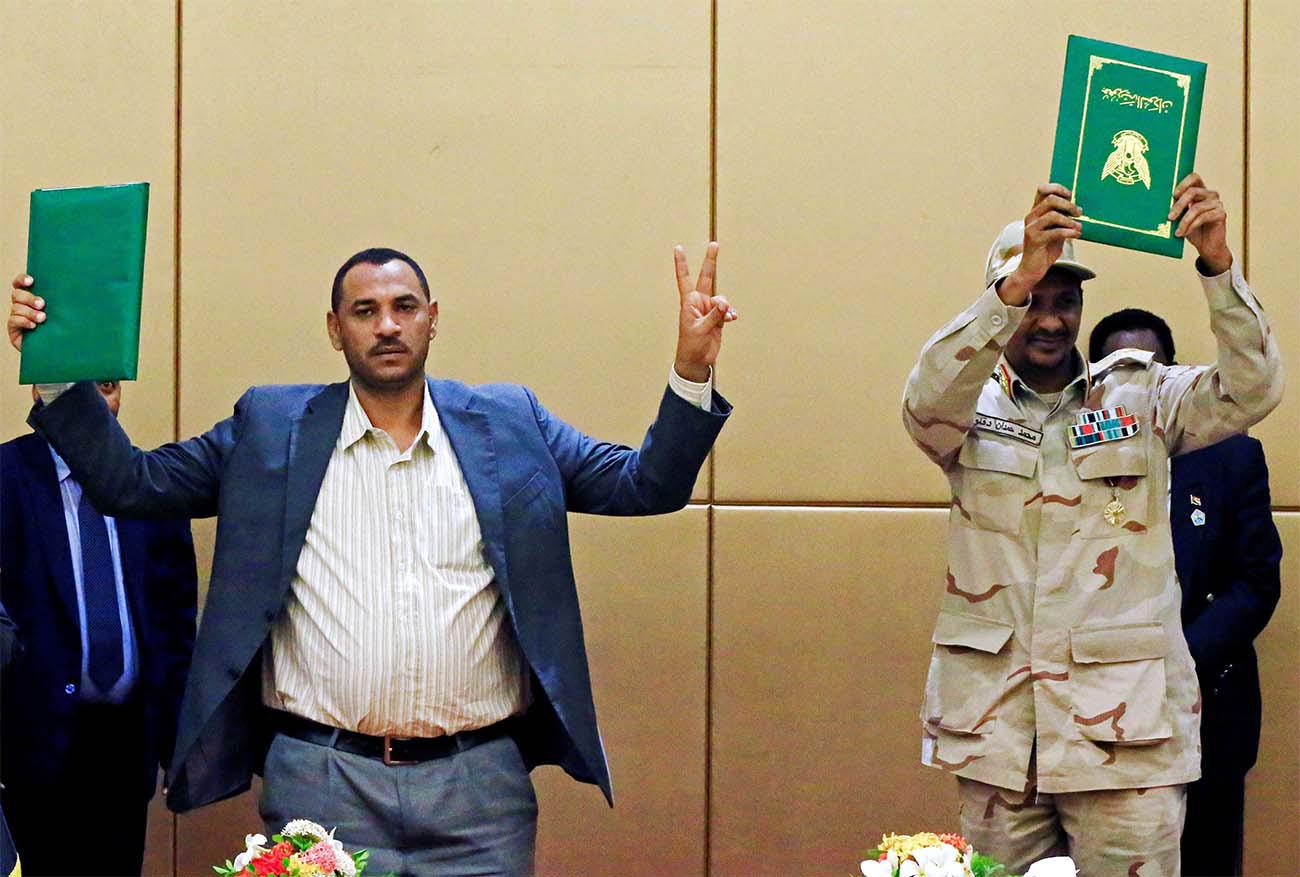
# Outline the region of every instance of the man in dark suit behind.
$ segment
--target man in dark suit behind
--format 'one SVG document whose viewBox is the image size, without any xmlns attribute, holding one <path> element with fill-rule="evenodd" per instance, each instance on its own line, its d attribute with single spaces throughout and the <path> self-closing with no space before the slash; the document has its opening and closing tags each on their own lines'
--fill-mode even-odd
<svg viewBox="0 0 1300 877">
<path fill-rule="evenodd" d="M 134 448 L 87 385 L 45 388 L 30 421 L 63 453 L 92 496 L 118 512 L 218 516 L 213 572 L 168 779 L 168 806 L 182 812 L 245 790 L 255 770 L 264 774 L 260 812 L 270 835 L 291 818 L 309 818 L 336 829 L 339 842 L 369 849 L 374 870 L 413 874 L 527 874 L 533 870 L 537 808 L 528 768 L 550 762 L 613 795 L 596 719 L 568 538 L 566 512 L 647 516 L 681 509 L 731 408 L 711 386 L 724 324 L 736 317 L 725 297 L 712 294 L 717 245 L 712 243 L 693 285 L 680 247 L 675 254 L 679 297 L 677 352 L 657 414 L 639 449 L 593 439 L 549 413 L 528 389 L 513 385 L 470 386 L 425 375 L 426 356 L 437 330 L 438 306 L 423 271 L 409 255 L 386 248 L 367 248 L 347 260 L 336 274 L 325 322 L 331 342 L 347 361 L 350 380 L 329 385 L 261 386 L 244 393 L 231 416 L 200 436 L 147 452 Z M 38 277 L 15 280 L 8 329 L 15 346 L 44 320 Z"/>
<path fill-rule="evenodd" d="M 179 705 L 189 666 L 195 630 L 196 568 L 188 521 L 104 517 L 85 500 L 80 486 L 45 441 L 31 433 L 0 445 L 0 597 L 16 624 L 21 647 L 0 678 L 0 780 L 5 786 L 4 808 L 26 875 L 140 874 L 149 802 L 161 767 L 172 755 Z M 111 412 L 116 413 L 121 389 L 117 381 L 97 385 Z"/>
<path fill-rule="evenodd" d="M 1256 761 L 1261 726 L 1261 694 L 1253 641 L 1266 626 L 1279 599 L 1282 545 L 1271 515 L 1267 468 L 1261 442 L 1240 434 L 1199 451 L 1173 458 L 1169 504 L 1177 571 L 1183 594 L 1182 615 L 1185 636 L 1197 668 L 1202 700 L 1202 778 L 1189 786 L 1182 849 L 1183 875 L 1240 875 L 1243 839 L 1244 778 Z M 1090 359 L 1095 362 L 1121 347 L 1153 351 L 1156 360 L 1167 365 L 1174 361 L 1175 344 L 1168 326 L 1160 317 L 1139 309 L 1125 309 L 1100 320 L 1090 337 Z"/>
</svg>

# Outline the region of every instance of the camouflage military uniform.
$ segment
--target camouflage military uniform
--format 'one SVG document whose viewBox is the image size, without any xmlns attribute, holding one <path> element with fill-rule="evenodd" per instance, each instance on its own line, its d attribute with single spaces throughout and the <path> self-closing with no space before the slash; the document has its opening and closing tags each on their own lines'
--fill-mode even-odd
<svg viewBox="0 0 1300 877">
<path fill-rule="evenodd" d="M 1031 751 L 1036 753 L 1037 788 L 1046 794 L 1184 784 L 1199 777 L 1199 695 L 1193 664 L 1183 637 L 1167 508 L 1168 456 L 1209 445 L 1252 425 L 1276 406 L 1282 392 L 1281 361 L 1266 318 L 1235 265 L 1228 273 L 1202 281 L 1218 346 L 1216 367 L 1160 366 L 1145 353 L 1120 351 L 1088 369 L 1078 358 L 1080 373 L 1052 406 L 1023 384 L 1000 354 L 1028 309 L 1005 306 L 993 288 L 928 341 L 905 387 L 903 419 L 916 444 L 948 475 L 952 491 L 946 593 L 933 636 L 934 647 L 922 711 L 924 763 L 969 779 L 1020 792 L 1026 788 Z M 1131 437 L 1072 450 L 1066 437 L 1078 411 L 1122 406 L 1138 418 L 1139 432 Z M 1102 510 L 1116 499 L 1125 510 L 1110 523 Z"/>
</svg>

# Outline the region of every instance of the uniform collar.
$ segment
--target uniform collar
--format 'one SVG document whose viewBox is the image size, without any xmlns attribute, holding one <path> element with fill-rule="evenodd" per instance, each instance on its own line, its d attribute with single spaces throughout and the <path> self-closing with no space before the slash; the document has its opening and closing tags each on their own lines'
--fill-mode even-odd
<svg viewBox="0 0 1300 877">
<path fill-rule="evenodd" d="M 342 449 L 347 450 L 367 435 L 386 434 L 383 430 L 373 425 L 360 402 L 350 381 L 348 387 L 348 398 L 340 431 L 339 442 Z M 440 422 L 431 398 L 427 380 L 424 384 L 422 410 L 421 429 L 412 444 L 412 448 L 422 442 L 432 450 L 432 437 L 440 428 Z"/>
<path fill-rule="evenodd" d="M 1034 392 L 1017 374 L 1004 355 L 999 360 L 992 377 L 1012 401 L 1016 400 L 1017 393 Z M 1063 394 L 1068 394 L 1075 385 L 1082 385 L 1082 395 L 1086 397 L 1091 387 L 1092 375 L 1091 369 L 1086 359 L 1075 348 L 1071 353 L 1075 365 L 1076 375 L 1063 389 Z"/>
</svg>

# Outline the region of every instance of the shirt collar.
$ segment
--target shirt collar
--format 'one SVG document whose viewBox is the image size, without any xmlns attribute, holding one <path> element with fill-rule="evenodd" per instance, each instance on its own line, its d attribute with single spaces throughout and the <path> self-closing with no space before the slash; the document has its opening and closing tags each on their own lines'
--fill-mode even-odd
<svg viewBox="0 0 1300 877">
<path fill-rule="evenodd" d="M 347 450 L 367 435 L 373 433 L 377 434 L 385 432 L 373 425 L 356 395 L 353 385 L 349 382 L 348 399 L 340 432 L 339 440 L 341 449 Z M 426 382 L 424 386 L 421 425 L 421 429 L 411 447 L 423 442 L 432 450 L 432 438 L 440 428 L 440 422 Z"/>
<path fill-rule="evenodd" d="M 70 469 L 61 456 L 55 451 L 53 446 L 47 445 L 54 463 L 56 473 L 57 481 L 61 483 L 65 480 L 69 478 L 71 474 Z"/>
<path fill-rule="evenodd" d="M 1009 398 L 1014 401 L 1017 392 L 1035 392 L 1021 380 L 1004 355 L 999 361 L 992 378 L 997 381 Z M 1085 398 L 1091 385 L 1091 374 L 1090 367 L 1086 359 L 1080 355 L 1077 349 L 1072 349 L 1071 354 L 1076 375 L 1063 389 L 1063 395 L 1068 393 L 1077 385 L 1081 385 L 1082 394 Z"/>
</svg>

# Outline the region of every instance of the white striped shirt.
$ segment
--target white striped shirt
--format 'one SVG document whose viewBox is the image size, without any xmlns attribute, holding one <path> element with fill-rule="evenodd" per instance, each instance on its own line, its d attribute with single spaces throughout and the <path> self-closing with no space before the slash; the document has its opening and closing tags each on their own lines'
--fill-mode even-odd
<svg viewBox="0 0 1300 877">
<path fill-rule="evenodd" d="M 482 538 L 470 492 L 426 387 L 421 432 L 404 453 L 386 432 L 373 426 L 351 387 L 340 434 L 324 477 L 284 609 L 271 631 L 271 657 L 264 661 L 264 703 L 329 725 L 368 734 L 430 737 L 486 726 L 525 709 L 529 699 L 524 662 L 507 620 L 505 606 L 483 552 Z"/>
</svg>

